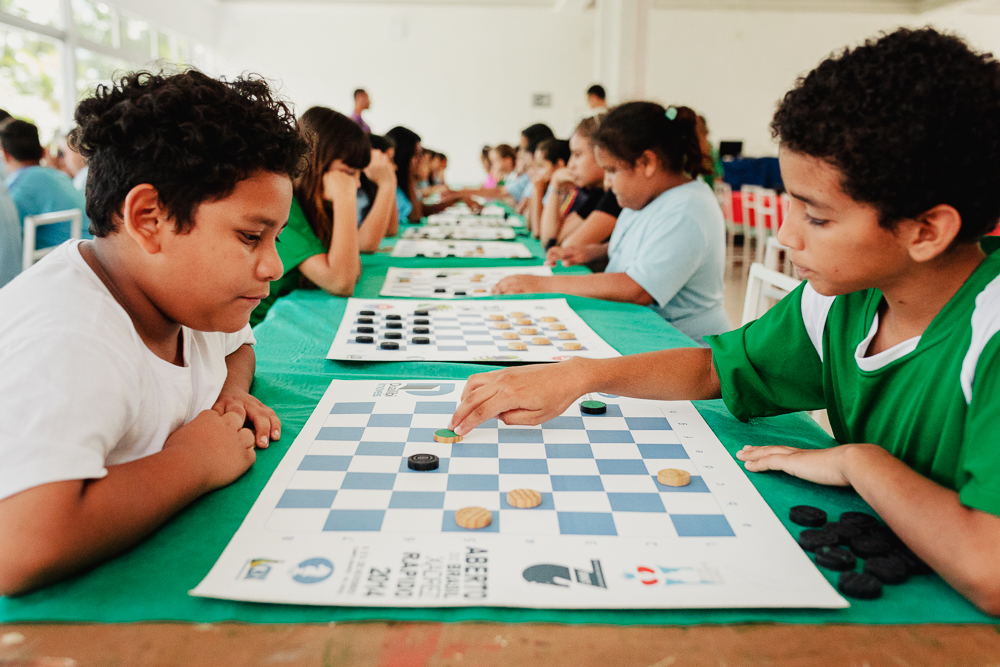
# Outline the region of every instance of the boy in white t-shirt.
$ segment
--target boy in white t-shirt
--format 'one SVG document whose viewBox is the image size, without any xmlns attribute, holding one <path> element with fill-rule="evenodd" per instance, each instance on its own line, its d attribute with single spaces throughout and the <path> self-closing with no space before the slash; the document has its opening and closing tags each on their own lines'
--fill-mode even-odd
<svg viewBox="0 0 1000 667">
<path fill-rule="evenodd" d="M 234 481 L 255 461 L 255 450 L 280 437 L 280 422 L 273 411 L 248 394 L 256 363 L 248 316 L 283 270 L 274 245 L 291 207 L 292 182 L 305 149 L 290 110 L 256 77 L 223 82 L 193 71 L 172 76 L 132 73 L 80 103 L 75 115 L 79 127 L 71 139 L 90 164 L 87 210 L 95 240 L 67 242 L 0 291 L 0 570 L 0 594 L 18 594 L 75 572 L 129 548 L 198 496 Z"/>
</svg>

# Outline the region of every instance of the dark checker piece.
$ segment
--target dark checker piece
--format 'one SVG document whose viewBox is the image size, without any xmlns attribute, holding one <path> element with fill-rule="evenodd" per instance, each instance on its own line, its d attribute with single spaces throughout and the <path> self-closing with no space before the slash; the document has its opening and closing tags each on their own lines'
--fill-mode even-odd
<svg viewBox="0 0 1000 667">
<path fill-rule="evenodd" d="M 790 509 L 789 517 L 792 522 L 801 526 L 813 528 L 818 528 L 823 526 L 827 520 L 827 513 L 823 510 L 815 507 L 804 505 L 795 506 Z"/>
<path fill-rule="evenodd" d="M 356 337 L 356 343 L 373 343 L 374 341 L 373 336 L 368 336 L 362 335 Z"/>
<path fill-rule="evenodd" d="M 361 310 L 363 311 L 359 311 L 359 315 L 364 316 L 374 316 L 376 312 L 369 310 Z"/>
<path fill-rule="evenodd" d="M 825 525 L 824 530 L 831 532 L 838 536 L 840 545 L 850 545 L 853 539 L 861 536 L 863 532 L 861 528 L 855 525 L 847 524 L 840 522 L 830 522 Z"/>
<path fill-rule="evenodd" d="M 411 469 L 417 471 L 427 471 L 434 470 L 439 468 L 439 457 L 432 454 L 425 454 L 421 453 L 412 455 L 408 457 L 407 465 Z"/>
<path fill-rule="evenodd" d="M 395 342 L 386 341 L 380 344 L 381 349 L 390 350 L 399 350 L 399 344 Z"/>
<path fill-rule="evenodd" d="M 427 256 L 423 253 L 417 253 L 413 256 L 418 257 L 425 257 Z"/>
<path fill-rule="evenodd" d="M 458 290 L 457 289 L 454 293 L 455 296 L 464 296 L 466 295 L 466 291 Z"/>
<path fill-rule="evenodd" d="M 365 334 L 373 334 L 375 331 L 374 327 L 362 326 L 357 328 L 358 333 Z"/>
<path fill-rule="evenodd" d="M 862 558 L 868 558 L 888 555 L 892 550 L 892 545 L 886 541 L 878 537 L 874 536 L 862 535 L 851 540 L 850 545 L 851 550 L 858 556 Z"/>
<path fill-rule="evenodd" d="M 838 537 L 833 533 L 820 529 L 806 529 L 799 534 L 798 543 L 805 551 L 813 552 L 820 548 L 825 546 L 832 547 L 838 544 Z"/>
<path fill-rule="evenodd" d="M 388 332 L 385 334 L 385 338 L 391 340 L 398 340 L 402 339 L 402 332 Z"/>
<path fill-rule="evenodd" d="M 862 599 L 874 599 L 880 597 L 882 592 L 882 585 L 880 581 L 870 574 L 854 572 L 845 572 L 839 577 L 838 587 L 839 591 L 847 596 Z"/>
<path fill-rule="evenodd" d="M 389 329 L 402 329 L 403 327 L 403 323 L 394 321 L 392 322 L 387 322 L 385 326 Z"/>
<path fill-rule="evenodd" d="M 441 279 L 447 278 L 447 275 L 445 274 L 438 274 L 436 277 L 436 278 Z"/>
<path fill-rule="evenodd" d="M 876 536 L 896 546 L 901 545 L 902 541 L 898 537 L 887 525 L 879 525 L 863 530 L 864 534 L 869 535 Z"/>
<path fill-rule="evenodd" d="M 430 323 L 430 319 L 415 319 L 413 322 L 414 325 L 426 325 Z"/>
<path fill-rule="evenodd" d="M 580 405 L 581 412 L 585 414 L 605 414 L 607 410 L 607 407 L 605 403 L 598 401 L 583 401 Z"/>
<path fill-rule="evenodd" d="M 430 329 L 426 327 L 414 327 L 413 329 L 413 333 L 418 334 L 428 334 L 430 331 Z"/>
<path fill-rule="evenodd" d="M 436 293 L 445 293 L 447 289 L 443 288 L 435 288 L 434 291 Z"/>
<path fill-rule="evenodd" d="M 815 555 L 815 560 L 816 564 L 827 569 L 838 571 L 849 571 L 854 569 L 857 560 L 855 555 L 848 550 L 841 547 L 834 547 L 824 546 L 816 550 Z"/>
<path fill-rule="evenodd" d="M 875 526 L 879 523 L 877 518 L 869 514 L 862 512 L 843 512 L 840 517 L 839 522 L 858 526 L 863 529 L 871 528 Z"/>
<path fill-rule="evenodd" d="M 391 314 L 386 316 L 386 320 L 398 321 L 402 319 L 401 315 L 395 314 Z"/>
<path fill-rule="evenodd" d="M 901 584 L 905 582 L 908 577 L 906 564 L 901 560 L 891 555 L 886 557 L 875 557 L 867 559 L 864 566 L 863 571 L 875 577 L 884 584 Z"/>
<path fill-rule="evenodd" d="M 416 337 L 412 339 L 413 344 L 419 344 L 417 345 L 424 344 L 428 344 L 430 343 L 430 339 L 426 337 Z"/>
<path fill-rule="evenodd" d="M 373 324 L 373 319 L 369 317 L 365 317 L 363 318 L 358 318 L 357 323 L 360 324 Z"/>
<path fill-rule="evenodd" d="M 420 317 L 425 317 L 429 315 L 429 311 L 427 310 L 416 310 L 415 312 L 414 310 L 414 315 Z"/>
</svg>

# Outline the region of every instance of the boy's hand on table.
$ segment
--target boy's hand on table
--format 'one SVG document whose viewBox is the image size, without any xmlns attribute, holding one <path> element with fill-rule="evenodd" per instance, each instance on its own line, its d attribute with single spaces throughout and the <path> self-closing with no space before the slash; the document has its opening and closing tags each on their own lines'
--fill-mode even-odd
<svg viewBox="0 0 1000 667">
<path fill-rule="evenodd" d="M 847 470 L 846 457 L 855 445 L 843 445 L 822 449 L 801 449 L 784 446 L 747 446 L 736 453 L 736 457 L 745 464 L 746 470 L 750 472 L 781 471 L 796 477 L 820 484 L 835 486 L 850 486 Z"/>
<path fill-rule="evenodd" d="M 230 413 L 238 415 L 241 420 L 241 426 L 247 422 L 252 424 L 256 440 L 255 444 L 262 449 L 267 448 L 270 440 L 280 440 L 281 421 L 273 410 L 244 390 L 236 388 L 232 389 L 224 387 L 212 410 L 222 416 Z"/>
<path fill-rule="evenodd" d="M 471 376 L 464 389 L 461 402 L 457 408 L 448 427 L 460 435 L 465 435 L 485 421 L 497 417 L 509 425 L 537 425 L 562 414 L 574 400 L 585 392 L 582 388 L 585 382 L 584 360 L 576 358 L 554 364 L 539 365 L 505 369 Z"/>
<path fill-rule="evenodd" d="M 566 247 L 556 246 L 549 249 L 546 257 L 545 266 L 554 267 L 560 262 L 566 267 L 585 264 L 598 258 L 603 254 L 603 248 L 602 244 L 588 244 L 590 245 Z"/>
<path fill-rule="evenodd" d="M 544 291 L 544 276 L 524 275 L 512 275 L 504 278 L 495 284 L 492 290 L 492 294 L 516 294 L 535 293 Z"/>
<path fill-rule="evenodd" d="M 164 450 L 173 447 L 193 448 L 198 462 L 205 466 L 206 482 L 209 490 L 228 485 L 244 473 L 256 460 L 254 433 L 249 429 L 243 427 L 244 420 L 236 411 L 220 414 L 214 410 L 204 410 L 193 420 L 173 432 L 164 443 Z"/>
</svg>

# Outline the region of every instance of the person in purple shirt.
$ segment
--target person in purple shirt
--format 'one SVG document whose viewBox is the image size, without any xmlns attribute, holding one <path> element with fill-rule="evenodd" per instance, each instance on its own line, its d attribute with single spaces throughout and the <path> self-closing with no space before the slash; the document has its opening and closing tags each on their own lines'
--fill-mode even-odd
<svg viewBox="0 0 1000 667">
<path fill-rule="evenodd" d="M 360 88 L 354 91 L 354 113 L 350 116 L 352 120 L 360 126 L 366 133 L 371 134 L 371 129 L 362 117 L 362 112 L 370 108 L 370 99 L 367 92 Z"/>
</svg>

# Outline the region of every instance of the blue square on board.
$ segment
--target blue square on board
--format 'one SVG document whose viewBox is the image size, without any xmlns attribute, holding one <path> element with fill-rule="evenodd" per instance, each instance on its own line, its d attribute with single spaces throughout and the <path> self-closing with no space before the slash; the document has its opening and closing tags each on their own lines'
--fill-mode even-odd
<svg viewBox="0 0 1000 667">
<path fill-rule="evenodd" d="M 637 446 L 641 454 L 644 459 L 688 459 L 689 457 L 681 444 L 638 444 Z"/>
<path fill-rule="evenodd" d="M 491 512 L 492 519 L 490 525 L 486 527 L 478 529 L 468 529 L 458 526 L 455 520 L 455 511 L 445 511 L 442 524 L 442 531 L 445 532 L 495 533 L 499 533 L 499 512 L 495 511 Z"/>
<path fill-rule="evenodd" d="M 336 490 L 311 490 L 285 489 L 275 508 L 307 508 L 328 509 L 331 507 L 337 492 Z"/>
<path fill-rule="evenodd" d="M 558 416 L 542 424 L 542 429 L 565 429 L 584 430 L 584 425 L 582 417 L 564 416 Z"/>
<path fill-rule="evenodd" d="M 402 456 L 405 448 L 405 443 L 391 442 L 361 441 L 356 451 L 356 455 L 377 456 Z"/>
<path fill-rule="evenodd" d="M 557 512 L 558 520 L 561 534 L 568 535 L 617 535 L 612 514 L 608 513 L 584 512 Z"/>
<path fill-rule="evenodd" d="M 660 484 L 656 475 L 652 475 L 652 478 L 656 484 L 658 491 L 672 493 L 708 493 L 709 489 L 701 476 L 691 476 L 690 483 L 682 487 L 675 487 Z"/>
<path fill-rule="evenodd" d="M 541 429 L 521 429 L 505 428 L 498 431 L 498 443 L 543 443 L 543 434 Z"/>
<path fill-rule="evenodd" d="M 391 497 L 389 505 L 389 509 L 443 509 L 445 496 L 445 492 L 401 491 L 394 491 Z"/>
<path fill-rule="evenodd" d="M 384 516 L 386 510 L 348 510 L 331 510 L 323 529 L 325 531 L 345 531 L 376 532 L 380 530 Z"/>
<path fill-rule="evenodd" d="M 452 444 L 451 456 L 456 458 L 460 457 L 467 458 L 498 458 L 498 445 L 495 443 L 477 443 L 461 442 Z"/>
<path fill-rule="evenodd" d="M 613 511 L 628 512 L 666 513 L 666 511 L 658 493 L 632 493 L 608 492 L 608 497 Z"/>
<path fill-rule="evenodd" d="M 611 459 L 598 459 L 597 462 L 598 469 L 601 474 L 630 475 L 649 475 L 648 470 L 644 462 L 640 459 L 623 459 L 619 460 Z"/>
<path fill-rule="evenodd" d="M 632 443 L 634 440 L 630 432 L 623 430 L 587 430 L 588 439 L 592 443 Z"/>
<path fill-rule="evenodd" d="M 303 458 L 297 470 L 316 471 L 346 471 L 352 459 L 352 456 L 320 455 L 306 455 Z"/>
<path fill-rule="evenodd" d="M 499 491 L 499 480 L 497 475 L 481 474 L 451 474 L 448 478 L 447 491 Z"/>
<path fill-rule="evenodd" d="M 336 441 L 360 441 L 364 433 L 365 427 L 322 427 L 315 440 Z"/>
<path fill-rule="evenodd" d="M 369 427 L 409 427 L 412 420 L 412 414 L 374 414 L 370 416 L 367 425 Z"/>
<path fill-rule="evenodd" d="M 667 419 L 662 417 L 626 417 L 625 420 L 630 430 L 673 430 Z"/>
<path fill-rule="evenodd" d="M 553 475 L 550 477 L 553 491 L 604 491 L 600 476 L 581 475 Z"/>
<path fill-rule="evenodd" d="M 502 474 L 548 474 L 547 459 L 501 459 L 499 462 L 499 472 Z"/>
<path fill-rule="evenodd" d="M 452 415 L 457 407 L 457 402 L 448 402 L 418 401 L 415 407 L 414 414 L 439 414 Z"/>
<path fill-rule="evenodd" d="M 332 407 L 330 414 L 370 414 L 375 406 L 375 402 L 338 402 Z"/>
<path fill-rule="evenodd" d="M 555 444 L 545 444 L 546 457 L 551 458 L 594 458 L 593 452 L 589 444 L 565 444 L 561 443 Z"/>
<path fill-rule="evenodd" d="M 730 537 L 735 535 L 724 515 L 681 515 L 671 514 L 670 516 L 679 537 Z"/>
<path fill-rule="evenodd" d="M 397 473 L 378 473 L 356 472 L 347 472 L 341 485 L 341 489 L 384 490 L 392 490 Z"/>
</svg>

